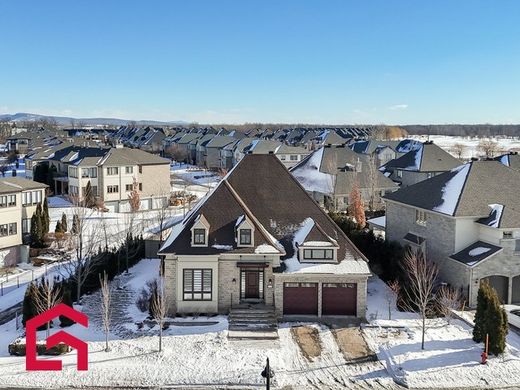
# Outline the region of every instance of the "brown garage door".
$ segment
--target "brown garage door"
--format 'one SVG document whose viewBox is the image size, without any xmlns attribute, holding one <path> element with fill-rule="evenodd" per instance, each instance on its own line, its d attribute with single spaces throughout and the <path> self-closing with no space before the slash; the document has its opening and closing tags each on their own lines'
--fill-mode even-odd
<svg viewBox="0 0 520 390">
<path fill-rule="evenodd" d="M 317 315 L 318 307 L 318 287 L 317 283 L 284 283 L 283 302 L 283 313 L 290 315 L 292 314 L 297 315 Z"/>
<path fill-rule="evenodd" d="M 324 283 L 322 286 L 322 315 L 356 315 L 357 295 L 357 284 L 351 283 Z"/>
</svg>

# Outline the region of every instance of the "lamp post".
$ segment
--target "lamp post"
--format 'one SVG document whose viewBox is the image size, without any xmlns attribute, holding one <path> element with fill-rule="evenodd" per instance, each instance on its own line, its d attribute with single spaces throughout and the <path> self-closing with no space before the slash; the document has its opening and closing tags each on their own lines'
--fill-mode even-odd
<svg viewBox="0 0 520 390">
<path fill-rule="evenodd" d="M 270 390 L 270 381 L 271 379 L 274 375 L 274 371 L 270 369 L 269 358 L 267 358 L 266 363 L 266 365 L 264 369 L 261 373 L 261 376 L 265 378 L 266 378 L 266 389 L 269 390 Z"/>
</svg>

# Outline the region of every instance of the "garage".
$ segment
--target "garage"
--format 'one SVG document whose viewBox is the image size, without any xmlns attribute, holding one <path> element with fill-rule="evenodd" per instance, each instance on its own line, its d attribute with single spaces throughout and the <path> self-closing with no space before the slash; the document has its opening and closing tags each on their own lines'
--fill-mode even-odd
<svg viewBox="0 0 520 390">
<path fill-rule="evenodd" d="M 493 275 L 483 279 L 488 281 L 491 286 L 496 290 L 498 297 L 501 303 L 506 303 L 507 305 L 508 299 L 508 278 L 504 276 L 497 275 Z"/>
<path fill-rule="evenodd" d="M 318 315 L 318 283 L 289 282 L 285 282 L 283 290 L 283 315 Z"/>
<path fill-rule="evenodd" d="M 353 283 L 323 283 L 322 288 L 322 315 L 345 315 L 354 316 L 358 313 L 356 309 L 357 303 L 357 284 Z"/>
</svg>

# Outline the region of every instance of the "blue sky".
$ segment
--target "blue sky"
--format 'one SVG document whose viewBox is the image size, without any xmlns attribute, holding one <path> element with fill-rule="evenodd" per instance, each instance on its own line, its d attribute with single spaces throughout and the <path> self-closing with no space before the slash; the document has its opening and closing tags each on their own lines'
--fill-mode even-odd
<svg viewBox="0 0 520 390">
<path fill-rule="evenodd" d="M 0 1 L 0 113 L 28 112 L 81 117 L 119 117 L 132 119 L 183 120 L 205 123 L 280 122 L 347 124 L 374 123 L 400 124 L 423 123 L 520 123 L 520 0 L 498 1 L 399 1 L 346 1 L 244 1 L 110 1 L 106 0 L 30 1 Z"/>
</svg>

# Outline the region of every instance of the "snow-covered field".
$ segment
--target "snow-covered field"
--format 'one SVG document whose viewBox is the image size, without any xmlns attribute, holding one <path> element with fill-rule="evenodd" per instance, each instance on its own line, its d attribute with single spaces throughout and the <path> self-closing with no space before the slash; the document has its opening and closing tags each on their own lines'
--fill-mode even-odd
<svg viewBox="0 0 520 390">
<path fill-rule="evenodd" d="M 465 146 L 464 152 L 462 157 L 465 159 L 469 159 L 473 157 L 481 157 L 482 153 L 479 152 L 478 147 L 479 143 L 483 138 L 471 137 L 460 137 L 436 135 L 430 135 L 429 139 L 442 148 L 451 153 L 455 144 L 461 144 Z M 506 153 L 510 151 L 520 151 L 520 138 L 502 137 L 495 137 L 491 138 L 498 144 L 498 155 Z M 428 136 L 421 135 L 423 136 L 409 136 L 408 138 L 419 140 L 423 142 L 427 140 Z"/>
</svg>

